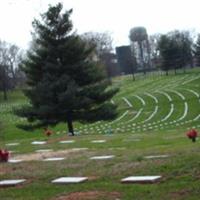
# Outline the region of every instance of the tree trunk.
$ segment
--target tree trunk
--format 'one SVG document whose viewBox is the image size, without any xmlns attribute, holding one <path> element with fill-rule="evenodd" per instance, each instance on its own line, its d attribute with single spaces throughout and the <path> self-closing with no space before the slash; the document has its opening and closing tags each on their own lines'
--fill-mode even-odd
<svg viewBox="0 0 200 200">
<path fill-rule="evenodd" d="M 4 100 L 7 101 L 8 99 L 7 95 L 7 91 L 5 87 L 3 90 L 3 92 Z"/>
<path fill-rule="evenodd" d="M 143 50 L 142 43 L 143 42 L 139 41 L 139 45 L 140 51 L 141 61 L 143 69 L 144 75 L 146 74 L 146 69 L 145 68 L 144 61 Z"/>
<path fill-rule="evenodd" d="M 3 75 L 3 89 L 4 99 L 6 102 L 8 98 L 7 95 L 7 79 L 5 70 L 4 68 Z"/>
<path fill-rule="evenodd" d="M 194 62 L 193 58 L 191 58 L 190 65 L 191 68 L 194 68 Z"/>
<path fill-rule="evenodd" d="M 149 64 L 148 68 L 151 69 L 152 67 L 151 57 L 150 53 L 151 55 L 150 45 L 148 39 L 146 39 L 147 46 L 148 60 L 148 66 Z"/>
<path fill-rule="evenodd" d="M 135 81 L 135 76 L 133 72 L 132 75 L 133 81 Z"/>
<path fill-rule="evenodd" d="M 184 65 L 183 70 L 183 72 L 186 73 L 186 67 Z"/>
<path fill-rule="evenodd" d="M 74 133 L 73 126 L 71 113 L 69 113 L 67 117 L 67 123 L 68 129 L 68 133 L 72 135 L 73 137 L 74 135 Z"/>
</svg>

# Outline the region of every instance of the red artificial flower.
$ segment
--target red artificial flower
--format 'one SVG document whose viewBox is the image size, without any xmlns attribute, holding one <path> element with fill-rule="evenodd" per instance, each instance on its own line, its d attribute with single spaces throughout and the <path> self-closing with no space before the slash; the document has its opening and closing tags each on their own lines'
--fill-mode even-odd
<svg viewBox="0 0 200 200">
<path fill-rule="evenodd" d="M 9 152 L 6 150 L 4 150 L 0 149 L 0 161 L 5 162 L 7 162 L 9 158 Z"/>
<path fill-rule="evenodd" d="M 45 129 L 45 133 L 47 137 L 48 135 L 48 137 L 53 134 L 53 131 L 49 130 L 50 129 Z"/>
<path fill-rule="evenodd" d="M 187 134 L 188 138 L 192 139 L 197 137 L 198 134 L 196 130 L 194 129 L 193 129 L 187 132 Z"/>
</svg>

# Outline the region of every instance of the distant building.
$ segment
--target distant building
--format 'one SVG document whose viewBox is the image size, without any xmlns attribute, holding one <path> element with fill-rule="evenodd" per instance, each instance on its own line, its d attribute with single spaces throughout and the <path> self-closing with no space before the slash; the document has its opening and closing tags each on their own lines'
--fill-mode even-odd
<svg viewBox="0 0 200 200">
<path fill-rule="evenodd" d="M 120 73 L 119 66 L 117 61 L 116 54 L 112 53 L 105 53 L 101 55 L 101 61 L 104 65 L 106 69 L 108 77 L 111 77 L 120 75 Z"/>
<path fill-rule="evenodd" d="M 117 60 L 119 65 L 121 74 L 132 74 L 134 71 L 134 61 L 131 50 L 131 46 L 119 46 L 121 47 L 116 47 Z"/>
</svg>

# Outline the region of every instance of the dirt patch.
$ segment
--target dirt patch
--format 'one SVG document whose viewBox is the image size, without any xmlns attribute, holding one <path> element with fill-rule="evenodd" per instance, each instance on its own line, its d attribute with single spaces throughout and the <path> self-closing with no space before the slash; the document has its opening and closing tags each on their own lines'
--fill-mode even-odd
<svg viewBox="0 0 200 200">
<path fill-rule="evenodd" d="M 0 163 L 0 175 L 9 174 L 11 171 L 11 169 L 7 167 L 2 163 Z"/>
<path fill-rule="evenodd" d="M 173 200 L 181 199 L 186 197 L 192 192 L 190 190 L 186 189 L 182 189 L 182 190 L 170 193 L 170 199 Z"/>
<path fill-rule="evenodd" d="M 67 157 L 65 156 L 74 152 L 82 151 L 85 149 L 67 149 L 69 150 L 64 150 L 49 152 L 35 153 L 27 154 L 23 154 L 15 156 L 11 159 L 14 159 L 27 161 L 36 160 L 42 160 L 46 158 L 55 157 Z"/>
<path fill-rule="evenodd" d="M 54 138 L 48 138 L 47 143 L 47 144 L 51 144 L 57 142 L 61 142 L 59 141 L 71 139 L 73 138 L 66 136 L 62 136 L 64 137 Z"/>
<path fill-rule="evenodd" d="M 120 200 L 121 194 L 118 192 L 111 192 L 95 191 L 90 191 L 86 192 L 78 192 L 72 193 L 68 195 L 58 197 L 54 199 L 51 200 L 103 200 L 101 199 L 108 200 Z"/>
</svg>

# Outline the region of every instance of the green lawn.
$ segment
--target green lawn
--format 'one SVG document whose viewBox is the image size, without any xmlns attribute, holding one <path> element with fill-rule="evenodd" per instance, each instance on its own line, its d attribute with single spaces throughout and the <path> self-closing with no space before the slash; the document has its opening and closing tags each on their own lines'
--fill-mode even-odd
<svg viewBox="0 0 200 200">
<path fill-rule="evenodd" d="M 63 199 L 69 200 L 71 195 L 74 193 L 74 199 L 84 199 L 112 200 L 117 199 L 130 200 L 134 199 L 141 200 L 157 199 L 198 200 L 200 195 L 200 140 L 193 144 L 185 135 L 186 131 L 193 127 L 200 131 L 200 97 L 200 69 L 195 69 L 184 74 L 161 76 L 153 73 L 144 77 L 140 75 L 136 76 L 136 81 L 132 81 L 131 76 L 120 77 L 113 80 L 114 84 L 120 85 L 120 92 L 113 98 L 112 102 L 118 105 L 118 117 L 114 121 L 108 122 L 101 121 L 93 124 L 84 124 L 76 123 L 74 124 L 77 136 L 73 137 L 67 136 L 65 123 L 53 128 L 55 133 L 48 140 L 44 135 L 42 130 L 37 130 L 33 132 L 26 132 L 16 128 L 16 123 L 23 123 L 25 119 L 20 119 L 12 114 L 12 109 L 23 104 L 28 102 L 19 90 L 9 94 L 9 101 L 5 103 L 1 98 L 0 101 L 0 118 L 3 128 L 0 133 L 0 147 L 15 151 L 12 155 L 12 158 L 23 158 L 25 162 L 17 163 L 0 163 L 0 180 L 17 178 L 28 179 L 25 183 L 19 186 L 15 187 L 0 188 L 0 199 L 3 200 L 44 200 L 48 199 L 53 200 L 63 196 Z M 162 177 L 160 181 L 154 184 L 123 184 L 119 181 L 126 176 L 138 176 L 140 175 L 161 175 Z M 62 176 L 85 176 L 89 178 L 87 182 L 79 184 L 57 185 L 51 183 L 52 180 Z M 66 159 L 62 161 L 52 162 L 44 162 L 41 158 L 50 157 L 52 153 L 44 154 L 39 154 L 34 152 L 39 149 L 53 149 L 53 154 Z M 109 160 L 91 160 L 90 156 L 99 156 L 102 155 L 114 155 L 115 157 Z M 166 158 L 148 159 L 144 157 L 151 155 L 170 155 Z M 40 145 L 32 145 L 31 142 L 35 140 L 45 140 L 48 144 Z M 74 140 L 74 143 L 68 144 L 62 144 L 58 142 L 62 140 Z M 90 142 L 93 140 L 106 140 L 106 142 L 97 144 Z M 6 144 L 15 142 L 21 143 L 15 146 L 6 146 Z M 77 192 L 82 192 L 82 198 L 78 198 Z M 78 150 L 74 148 L 88 148 L 86 149 Z"/>
</svg>

